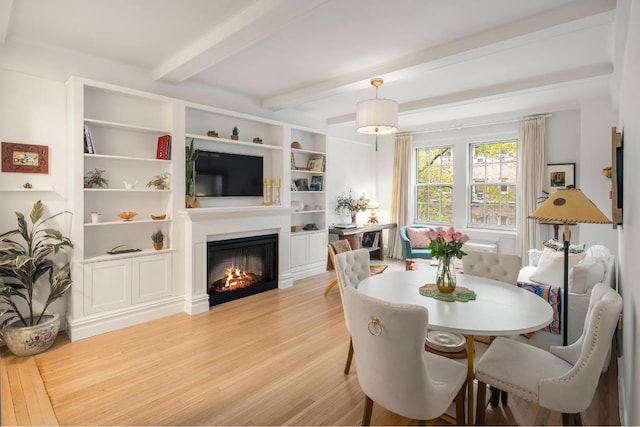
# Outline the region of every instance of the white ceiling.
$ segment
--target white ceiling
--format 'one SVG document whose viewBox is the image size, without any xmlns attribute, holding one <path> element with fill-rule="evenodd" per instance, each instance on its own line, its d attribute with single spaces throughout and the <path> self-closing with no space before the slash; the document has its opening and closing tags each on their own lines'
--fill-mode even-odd
<svg viewBox="0 0 640 427">
<path fill-rule="evenodd" d="M 610 95 L 614 54 L 613 25 L 616 0 L 0 0 L 0 50 L 14 46 L 62 50 L 103 58 L 143 70 L 148 79 L 178 86 L 197 83 L 249 97 L 268 110 L 298 111 L 317 116 L 333 126 L 354 126 L 356 102 L 376 96 L 368 81 L 374 76 L 386 79 L 379 95 L 400 102 L 400 130 L 408 131 L 509 115 L 537 114 L 578 107 L 582 99 Z"/>
</svg>

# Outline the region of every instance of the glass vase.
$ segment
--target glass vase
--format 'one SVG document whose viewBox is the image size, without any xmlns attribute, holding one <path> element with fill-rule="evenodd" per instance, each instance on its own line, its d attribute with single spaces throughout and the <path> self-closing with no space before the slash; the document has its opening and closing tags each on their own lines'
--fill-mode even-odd
<svg viewBox="0 0 640 427">
<path fill-rule="evenodd" d="M 438 261 L 436 276 L 436 283 L 438 290 L 442 293 L 448 294 L 453 292 L 456 287 L 456 272 L 455 267 L 453 261 L 453 257 L 441 257 Z"/>
</svg>

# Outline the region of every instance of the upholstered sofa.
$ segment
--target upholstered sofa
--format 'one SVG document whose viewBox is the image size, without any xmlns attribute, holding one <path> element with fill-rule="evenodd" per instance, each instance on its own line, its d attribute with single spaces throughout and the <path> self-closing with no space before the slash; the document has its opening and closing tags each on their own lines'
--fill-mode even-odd
<svg viewBox="0 0 640 427">
<path fill-rule="evenodd" d="M 600 245 L 594 245 L 580 253 L 570 253 L 569 266 L 568 327 L 568 344 L 575 342 L 582 334 L 585 319 L 592 288 L 597 283 L 603 283 L 615 289 L 616 285 L 615 258 L 607 247 Z M 529 283 L 555 286 L 563 288 L 564 260 L 564 251 L 545 248 L 544 251 L 534 250 L 529 251 L 529 265 L 522 268 L 519 273 L 517 280 L 519 284 Z M 536 332 L 529 338 L 519 335 L 514 338 L 543 349 L 548 350 L 551 345 L 562 346 L 562 333 L 554 333 L 542 330 Z M 560 324 L 560 332 L 565 325 Z"/>
<path fill-rule="evenodd" d="M 399 232 L 402 245 L 402 254 L 404 260 L 417 258 L 426 259 L 431 259 L 431 251 L 426 248 L 425 241 L 419 235 L 421 232 L 433 230 L 435 228 L 421 224 L 414 224 L 400 227 Z"/>
</svg>

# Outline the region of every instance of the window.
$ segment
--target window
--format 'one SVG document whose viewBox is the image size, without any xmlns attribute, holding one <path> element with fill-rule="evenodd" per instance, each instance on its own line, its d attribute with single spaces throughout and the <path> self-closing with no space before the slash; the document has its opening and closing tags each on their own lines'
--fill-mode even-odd
<svg viewBox="0 0 640 427">
<path fill-rule="evenodd" d="M 434 223 L 453 223 L 453 147 L 448 145 L 447 147 L 440 147 L 418 148 L 416 152 L 416 173 L 417 179 L 416 198 L 417 204 L 416 221 Z"/>
<path fill-rule="evenodd" d="M 517 154 L 517 142 L 512 140 L 483 143 L 474 143 L 470 145 L 470 217 L 470 225 L 484 227 L 515 228 L 516 202 Z"/>
</svg>

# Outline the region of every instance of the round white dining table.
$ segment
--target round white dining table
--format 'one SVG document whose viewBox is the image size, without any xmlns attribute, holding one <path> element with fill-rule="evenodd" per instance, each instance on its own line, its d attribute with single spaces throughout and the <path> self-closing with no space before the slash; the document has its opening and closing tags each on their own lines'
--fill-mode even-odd
<svg viewBox="0 0 640 427">
<path fill-rule="evenodd" d="M 465 334 L 467 351 L 468 407 L 468 423 L 473 421 L 473 374 L 474 336 L 492 336 L 511 335 L 537 331 L 550 323 L 553 317 L 553 310 L 546 301 L 533 293 L 516 286 L 490 279 L 466 274 L 457 274 L 457 285 L 474 291 L 477 299 L 466 302 L 451 302 L 421 295 L 418 289 L 423 285 L 435 283 L 435 269 L 402 271 L 387 272 L 364 279 L 357 287 L 360 292 L 375 298 L 394 303 L 419 305 L 427 308 L 429 329 Z"/>
</svg>

